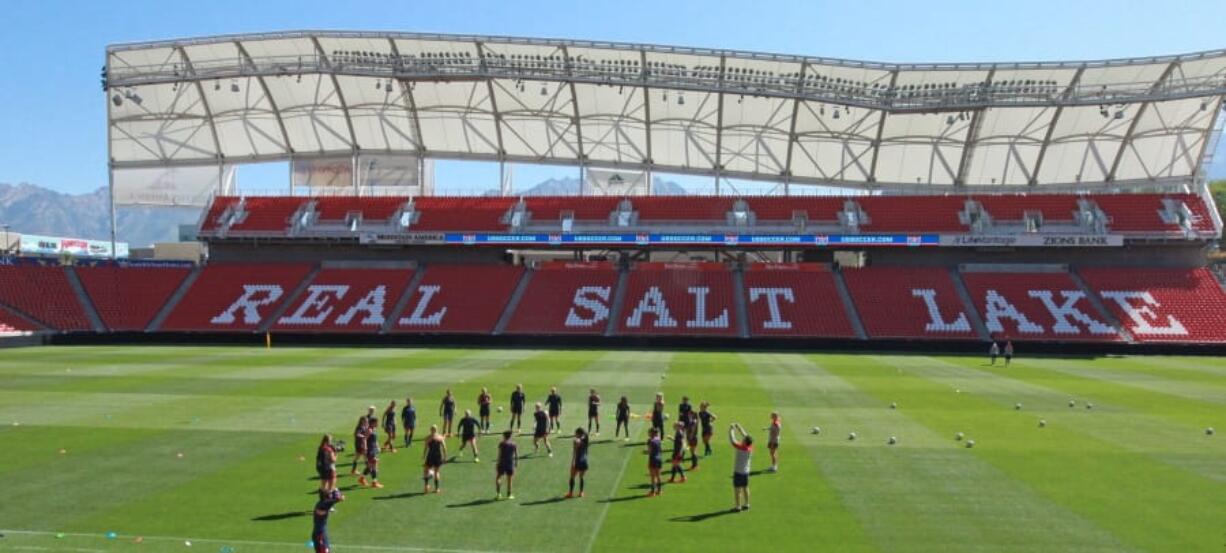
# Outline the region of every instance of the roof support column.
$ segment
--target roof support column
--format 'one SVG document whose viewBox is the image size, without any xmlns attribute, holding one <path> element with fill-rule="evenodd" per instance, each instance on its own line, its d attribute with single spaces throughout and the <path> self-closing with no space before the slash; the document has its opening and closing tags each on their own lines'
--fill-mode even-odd
<svg viewBox="0 0 1226 553">
<path fill-rule="evenodd" d="M 401 90 L 402 96 L 404 100 L 406 109 L 411 119 L 413 126 L 414 138 L 414 142 L 418 152 L 419 159 L 424 158 L 426 148 L 425 147 L 424 138 L 421 132 L 420 122 L 413 95 L 413 91 L 414 83 L 405 80 L 397 76 L 396 81 Z M 397 45 L 394 39 L 389 37 L 389 41 L 390 49 L 396 61 L 396 66 L 400 67 L 403 61 Z M 394 74 L 397 70 L 393 69 Z"/>
<path fill-rule="evenodd" d="M 982 116 L 988 107 L 981 107 L 973 111 L 966 137 L 964 141 L 959 163 L 954 182 L 954 187 L 964 187 L 966 183 L 966 176 L 973 154 L 974 149 L 982 123 Z M 986 76 L 984 82 L 991 86 L 997 66 L 993 64 Z"/>
<path fill-rule="evenodd" d="M 345 119 L 347 128 L 351 142 L 351 149 L 356 153 L 360 148 L 356 139 L 356 135 L 348 106 L 343 93 L 340 87 L 335 68 L 320 44 L 317 36 L 312 35 L 311 40 L 323 64 L 327 69 Z"/>
<path fill-rule="evenodd" d="M 278 107 L 275 99 L 271 94 L 264 77 L 259 75 L 258 69 L 255 64 L 252 58 L 240 41 L 235 41 L 234 44 L 240 54 L 248 65 L 257 70 L 257 79 L 275 117 L 284 142 L 284 145 L 287 155 L 292 155 L 294 152 L 280 109 Z"/>
<path fill-rule="evenodd" d="M 797 97 L 793 101 L 793 105 L 788 136 L 788 143 L 786 153 L 783 173 L 784 181 L 784 196 L 789 195 L 790 182 L 793 174 L 792 167 L 793 153 L 795 145 L 798 140 L 796 133 L 796 121 L 799 111 L 799 106 L 801 102 L 800 96 L 802 95 L 805 83 L 805 77 L 810 64 L 806 61 L 801 64 L 798 74 L 798 80 L 796 86 L 796 93 Z"/>
<path fill-rule="evenodd" d="M 1048 126 L 1028 182 L 1028 186 L 1037 186 L 1041 168 L 1049 145 L 1058 122 L 1063 112 L 1065 106 L 1064 102 L 1068 100 L 1079 85 L 1082 76 L 1086 68 L 1084 64 L 1077 69 L 1065 90 L 1061 96 L 1061 103 L 1057 106 Z"/>
<path fill-rule="evenodd" d="M 506 152 L 504 146 L 502 127 L 502 117 L 498 109 L 493 84 L 493 78 L 486 78 L 485 81 L 495 125 L 496 137 L 498 149 L 497 156 L 501 163 L 506 163 Z M 486 59 L 484 45 L 480 42 L 475 42 L 476 47 L 481 64 L 484 70 L 486 66 Z"/>
<path fill-rule="evenodd" d="M 180 46 L 177 48 L 184 66 L 186 72 L 192 75 L 195 87 L 200 98 L 205 114 L 206 120 L 213 138 L 213 142 L 215 149 L 216 157 L 219 163 L 224 159 L 224 154 L 221 148 L 219 136 L 217 132 L 212 111 L 204 91 L 202 83 L 196 76 L 194 67 L 184 48 Z"/>
<path fill-rule="evenodd" d="M 870 183 L 876 183 L 876 171 L 878 163 L 879 152 L 883 135 L 885 122 L 888 115 L 888 109 L 882 108 L 880 112 L 880 116 L 874 140 L 872 144 L 873 149 L 867 181 Z M 888 89 L 891 94 L 896 94 L 895 88 L 900 70 L 895 69 L 891 75 Z"/>
<path fill-rule="evenodd" d="M 1136 128 L 1153 101 L 1147 100 L 1141 104 L 1129 125 L 1107 175 L 1105 181 L 1110 182 L 1114 181 L 1120 164 L 1125 152 L 1131 145 Z M 1148 92 L 1151 96 L 1163 86 L 1173 72 L 1179 65 L 1180 61 L 1172 61 L 1167 67 L 1159 78 L 1154 83 Z"/>
<path fill-rule="evenodd" d="M 647 59 L 645 50 L 640 50 L 640 78 L 643 83 L 641 90 L 643 97 L 645 140 L 645 146 L 647 158 L 643 162 L 647 169 L 647 175 L 648 181 L 647 186 L 649 195 L 654 194 L 652 179 L 652 174 L 654 166 L 654 157 L 652 145 L 652 122 L 650 106 L 650 90 L 647 84 Z"/>
<path fill-rule="evenodd" d="M 723 170 L 722 159 L 722 150 L 723 118 L 725 94 L 724 83 L 726 68 L 726 56 L 721 55 L 720 60 L 720 69 L 718 78 L 716 136 L 715 156 L 714 160 L 715 178 L 715 196 L 720 195 L 721 187 L 721 175 Z"/>
</svg>

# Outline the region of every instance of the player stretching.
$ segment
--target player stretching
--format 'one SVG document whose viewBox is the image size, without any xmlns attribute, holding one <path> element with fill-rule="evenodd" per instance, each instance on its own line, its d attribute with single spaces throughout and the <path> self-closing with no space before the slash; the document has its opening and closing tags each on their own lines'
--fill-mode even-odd
<svg viewBox="0 0 1226 553">
<path fill-rule="evenodd" d="M 734 490 L 734 504 L 733 511 L 749 510 L 750 506 L 749 479 L 751 468 L 752 446 L 753 440 L 739 424 L 732 424 L 729 430 L 729 440 L 736 453 L 734 464 L 733 482 Z M 743 440 L 738 441 L 736 435 L 739 430 Z M 743 507 L 741 499 L 743 495 Z"/>
<path fill-rule="evenodd" d="M 327 492 L 336 488 L 337 474 L 336 464 L 337 454 L 332 442 L 332 437 L 328 434 L 324 434 L 317 451 L 316 466 L 317 471 L 320 481 L 320 492 Z"/>
<path fill-rule="evenodd" d="M 685 440 L 684 425 L 681 421 L 674 424 L 673 446 L 671 462 L 670 483 L 675 482 L 678 475 L 680 475 L 680 483 L 685 483 L 687 480 L 683 466 L 685 447 Z"/>
<path fill-rule="evenodd" d="M 647 495 L 649 497 L 658 496 L 662 491 L 662 485 L 660 473 L 662 468 L 662 443 L 657 429 L 653 427 L 649 431 L 649 438 L 647 442 L 648 467 L 650 478 L 650 490 Z"/>
<path fill-rule="evenodd" d="M 570 498 L 574 497 L 575 480 L 577 475 L 579 481 L 579 497 L 584 497 L 585 479 L 585 475 L 589 467 L 588 460 L 588 452 L 590 441 L 589 435 L 581 428 L 577 428 L 573 442 L 573 448 L 572 461 L 570 471 L 569 490 L 565 497 Z"/>
<path fill-rule="evenodd" d="M 459 421 L 459 427 L 461 439 L 461 444 L 456 457 L 461 457 L 466 446 L 470 446 L 473 452 L 474 462 L 480 463 L 477 442 L 477 435 L 480 429 L 480 424 L 478 420 L 472 416 L 471 410 L 465 410 L 465 416 Z"/>
<path fill-rule="evenodd" d="M 549 395 L 546 400 L 546 404 L 548 408 L 550 431 L 556 430 L 560 431 L 560 418 L 562 406 L 562 398 L 558 393 L 556 387 L 552 387 Z"/>
<path fill-rule="evenodd" d="M 630 406 L 626 396 L 622 396 L 619 401 L 616 407 L 616 416 L 615 439 L 616 439 L 620 430 L 625 429 L 625 441 L 629 442 L 630 436 L 628 425 L 630 418 Z"/>
<path fill-rule="evenodd" d="M 768 436 L 768 448 L 771 458 L 772 465 L 768 470 L 773 473 L 778 471 L 778 453 L 781 430 L 781 419 L 777 411 L 770 414 L 771 421 L 770 426 L 766 429 L 769 431 Z"/>
<path fill-rule="evenodd" d="M 501 480 L 504 475 L 506 478 L 507 490 L 506 499 L 514 499 L 512 488 L 512 482 L 518 461 L 517 445 L 512 438 L 513 433 L 511 430 L 503 431 L 503 439 L 498 446 L 499 450 L 496 466 L 496 493 L 495 500 L 501 499 Z"/>
<path fill-rule="evenodd" d="M 699 417 L 697 412 L 690 410 L 686 416 L 685 420 L 681 421 L 684 425 L 686 442 L 691 458 L 691 463 L 690 470 L 697 470 L 698 466 L 698 457 L 696 452 L 698 443 L 699 423 Z"/>
<path fill-rule="evenodd" d="M 317 502 L 314 507 L 313 514 L 313 528 L 310 540 L 316 553 L 330 553 L 330 547 L 327 526 L 332 507 L 345 499 L 339 490 L 335 489 L 326 492 L 321 491 Z"/>
<path fill-rule="evenodd" d="M 598 436 L 600 432 L 599 410 L 601 399 L 595 389 L 591 389 L 589 394 L 588 403 L 588 414 L 587 431 L 591 432 L 592 423 L 595 422 L 596 430 L 595 432 Z"/>
<path fill-rule="evenodd" d="M 446 389 L 445 395 L 440 404 L 439 413 L 443 420 L 442 434 L 449 438 L 452 434 L 456 403 L 455 399 L 450 389 Z"/>
<path fill-rule="evenodd" d="M 522 384 L 517 384 L 515 389 L 512 393 L 510 399 L 511 420 L 508 429 L 513 429 L 518 432 L 521 428 L 522 422 L 522 417 L 526 400 L 526 396 L 523 390 Z"/>
<path fill-rule="evenodd" d="M 446 445 L 443 436 L 439 434 L 438 425 L 431 425 L 424 447 L 424 471 L 423 475 L 424 487 L 423 493 L 429 493 L 431 478 L 434 483 L 434 493 L 440 493 L 441 470 L 446 454 Z"/>
<path fill-rule="evenodd" d="M 490 427 L 490 411 L 492 402 L 492 398 L 487 388 L 483 387 L 477 399 L 479 408 L 480 428 L 482 434 L 488 434 Z"/>
<path fill-rule="evenodd" d="M 370 486 L 374 488 L 383 488 L 382 484 L 378 482 L 378 456 L 380 452 L 380 444 L 377 433 L 377 429 L 373 427 L 369 427 L 367 432 L 366 455 L 366 465 L 362 476 L 360 476 L 358 482 L 362 487 L 367 485 L 366 475 L 370 475 Z"/>
<path fill-rule="evenodd" d="M 533 444 L 534 446 L 534 456 L 539 450 L 539 443 L 543 440 L 548 452 L 549 457 L 553 457 L 552 449 L 548 438 L 549 434 L 549 420 L 546 414 L 542 409 L 542 405 L 539 402 L 535 404 L 534 420 L 535 424 Z"/>
<path fill-rule="evenodd" d="M 392 453 L 396 452 L 394 445 L 396 430 L 396 423 L 397 413 L 395 400 L 393 400 L 385 410 L 383 414 L 383 429 L 386 435 L 383 447 L 387 449 Z"/>
<path fill-rule="evenodd" d="M 364 461 L 366 451 L 367 435 L 369 427 L 368 418 L 362 415 L 359 419 L 353 435 L 354 439 L 354 449 L 353 460 L 350 475 L 357 475 L 357 466 L 360 459 Z"/>
<path fill-rule="evenodd" d="M 664 430 L 664 415 L 665 403 L 663 393 L 657 393 L 653 405 L 651 415 L 651 422 L 652 426 L 657 432 L 657 436 L 663 436 Z"/>
<path fill-rule="evenodd" d="M 712 423 L 717 419 L 716 415 L 709 410 L 710 402 L 703 401 L 700 405 L 700 409 L 698 414 L 701 425 L 702 437 L 704 444 L 704 456 L 708 456 L 713 452 L 710 444 L 710 440 L 713 435 L 713 427 Z"/>
<path fill-rule="evenodd" d="M 410 447 L 413 439 L 416 424 L 417 414 L 411 398 L 406 398 L 404 406 L 401 412 L 402 425 L 404 429 L 404 447 Z"/>
</svg>

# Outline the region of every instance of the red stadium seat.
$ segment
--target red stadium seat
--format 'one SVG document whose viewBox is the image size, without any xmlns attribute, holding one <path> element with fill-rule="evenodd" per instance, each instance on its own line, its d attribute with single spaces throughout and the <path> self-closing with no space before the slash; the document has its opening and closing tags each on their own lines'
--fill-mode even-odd
<svg viewBox="0 0 1226 553">
<path fill-rule="evenodd" d="M 239 197 L 225 196 L 214 197 L 205 215 L 201 224 L 201 230 L 206 232 L 218 230 L 222 225 L 221 216 L 230 208 L 237 205 L 241 200 Z"/>
<path fill-rule="evenodd" d="M 863 196 L 853 198 L 867 215 L 869 222 L 860 224 L 863 232 L 880 233 L 955 232 L 966 232 L 969 228 L 960 222 L 958 213 L 964 209 L 965 198 L 958 196 Z"/>
<path fill-rule="evenodd" d="M 527 210 L 531 213 L 531 221 L 538 223 L 560 222 L 563 212 L 571 211 L 576 221 L 589 221 L 602 222 L 607 221 L 610 214 L 616 209 L 622 198 L 615 197 L 524 197 Z"/>
<path fill-rule="evenodd" d="M 391 328 L 393 332 L 489 334 L 493 331 L 523 273 L 523 267 L 503 265 L 451 265 L 439 264 L 426 267 L 425 272 L 400 317 Z"/>
<path fill-rule="evenodd" d="M 731 272 L 722 264 L 712 263 L 640 263 L 630 271 L 618 326 L 620 334 L 651 335 L 720 335 L 733 336 L 738 334 Z"/>
<path fill-rule="evenodd" d="M 310 264 L 246 263 L 214 263 L 206 266 L 163 324 L 160 330 L 177 331 L 248 331 L 257 329 L 262 321 L 288 299 L 289 295 L 311 270 Z"/>
<path fill-rule="evenodd" d="M 5 307 L 0 306 L 0 334 L 30 332 L 38 330 L 36 327 Z"/>
<path fill-rule="evenodd" d="M 791 221 L 796 211 L 804 213 L 809 221 L 837 222 L 845 201 L 850 198 L 838 197 L 765 197 L 745 198 L 750 210 L 754 212 L 757 221 L 766 222 Z"/>
<path fill-rule="evenodd" d="M 1226 292 L 1207 268 L 1186 269 L 1087 268 L 1077 270 L 1090 287 L 1102 297 L 1104 303 L 1139 342 L 1163 342 L 1226 343 Z"/>
<path fill-rule="evenodd" d="M 1085 296 L 1087 295 L 1067 273 L 1033 272 L 964 272 L 961 276 L 990 334 L 997 339 L 1027 340 L 1096 341 L 1116 341 L 1122 338 Z"/>
<path fill-rule="evenodd" d="M 506 231 L 509 225 L 503 219 L 517 201 L 511 198 L 457 197 L 419 197 L 414 200 L 415 209 L 419 214 L 419 220 L 411 226 L 413 230 L 450 231 Z"/>
<path fill-rule="evenodd" d="M 1179 225 L 1163 222 L 1160 213 L 1164 208 L 1161 195 L 1151 194 L 1102 194 L 1090 197 L 1109 218 L 1108 227 L 1109 231 L 1126 232 L 1175 232 L 1180 230 Z"/>
<path fill-rule="evenodd" d="M 1026 212 L 1036 212 L 1042 215 L 1044 222 L 1058 221 L 1072 223 L 1076 218 L 1078 196 L 1067 194 L 1015 194 L 1013 195 L 979 195 L 973 196 L 994 220 L 1017 222 L 1024 220 Z"/>
<path fill-rule="evenodd" d="M 247 197 L 243 205 L 246 216 L 242 221 L 231 226 L 228 231 L 237 232 L 253 232 L 277 234 L 286 232 L 290 226 L 290 219 L 302 206 L 308 200 L 304 198 L 292 197 Z"/>
<path fill-rule="evenodd" d="M 638 221 L 713 221 L 723 223 L 726 219 L 726 215 L 732 208 L 735 198 L 727 197 L 685 196 L 643 196 L 631 198 L 633 209 L 638 212 Z"/>
<path fill-rule="evenodd" d="M 343 222 L 350 213 L 357 213 L 361 214 L 363 221 L 385 221 L 389 219 L 408 202 L 409 197 L 367 197 L 336 196 L 332 197 L 320 197 L 314 198 L 316 210 L 320 221 L 331 222 Z"/>
<path fill-rule="evenodd" d="M 402 295 L 414 273 L 411 268 L 325 268 L 318 273 L 307 287 L 272 326 L 275 330 L 379 333 L 397 301 Z"/>
<path fill-rule="evenodd" d="M 878 266 L 858 269 L 843 269 L 842 274 L 852 296 L 861 320 L 869 337 L 874 338 L 973 339 L 979 337 L 971 325 L 962 302 L 957 293 L 948 269 L 928 267 L 890 267 Z"/>
<path fill-rule="evenodd" d="M 768 336 L 854 338 L 856 335 L 836 286 L 834 276 L 826 265 L 778 263 L 774 264 L 752 264 L 745 267 L 744 280 L 749 331 L 752 336 Z"/>
<path fill-rule="evenodd" d="M 0 304 L 18 311 L 56 330 L 94 330 L 69 281 L 63 267 L 56 265 L 23 264 L 19 265 L 0 265 Z"/>
<path fill-rule="evenodd" d="M 82 266 L 75 269 L 98 314 L 107 328 L 116 331 L 144 331 L 191 270 L 187 267 L 157 267 L 105 265 L 101 266 Z"/>
<path fill-rule="evenodd" d="M 619 274 L 613 264 L 598 262 L 551 262 L 543 264 L 534 272 L 506 330 L 509 334 L 579 334 L 596 335 L 603 334 L 607 326 Z"/>
</svg>

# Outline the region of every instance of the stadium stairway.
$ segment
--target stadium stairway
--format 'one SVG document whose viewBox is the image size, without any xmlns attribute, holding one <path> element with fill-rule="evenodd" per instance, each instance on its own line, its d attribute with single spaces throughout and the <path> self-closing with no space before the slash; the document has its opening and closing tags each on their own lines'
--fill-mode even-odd
<svg viewBox="0 0 1226 553">
<path fill-rule="evenodd" d="M 107 328 L 104 324 L 101 317 L 98 312 L 94 303 L 86 291 L 76 271 L 72 266 L 67 265 L 63 267 L 68 282 L 89 321 L 95 332 L 106 332 Z"/>
<path fill-rule="evenodd" d="M 257 328 L 257 332 L 264 333 L 269 331 L 291 306 L 297 305 L 298 299 L 319 274 L 323 268 L 322 264 L 316 264 L 311 269 L 296 286 L 274 310 L 269 313 Z"/>
<path fill-rule="evenodd" d="M 496 323 L 492 335 L 500 335 L 504 333 L 522 299 L 535 272 L 532 268 L 527 268 L 519 280 L 511 295 L 503 312 Z"/>
<path fill-rule="evenodd" d="M 1080 290 L 1086 294 L 1086 298 L 1105 322 L 1116 330 L 1125 342 L 1132 344 L 1137 342 L 1132 334 L 1128 329 L 1103 302 L 1101 297 L 1092 289 L 1089 286 L 1073 267 L 1069 267 L 1068 274 L 1071 280 L 1079 286 Z"/>
<path fill-rule="evenodd" d="M 957 267 L 951 267 L 949 270 L 956 291 L 962 303 L 964 311 L 971 325 L 975 330 L 981 341 L 990 342 L 992 338 L 983 320 Z"/>
<path fill-rule="evenodd" d="M 10 327 L 18 331 L 47 332 L 53 330 L 40 321 L 36 320 L 17 310 L 0 304 L 0 327 Z"/>
<path fill-rule="evenodd" d="M 414 273 L 401 296 L 395 303 L 386 317 L 385 323 L 378 333 L 383 334 L 387 334 L 401 317 L 408 305 L 413 295 L 412 291 L 416 290 L 424 277 L 425 273 L 427 267 L 423 264 L 416 264 Z"/>
<path fill-rule="evenodd" d="M 857 308 L 844 279 L 841 271 L 836 264 L 831 271 L 832 277 L 834 281 L 835 287 L 842 302 L 849 321 L 859 340 L 868 340 L 868 335 L 866 329 L 861 319 Z"/>
<path fill-rule="evenodd" d="M 742 338 L 746 338 L 750 337 L 750 325 L 748 316 L 749 312 L 744 292 L 745 288 L 744 281 L 744 271 L 743 267 L 739 267 L 732 271 L 733 304 L 737 317 L 737 324 L 738 336 Z"/>
<path fill-rule="evenodd" d="M 175 309 L 179 303 L 192 287 L 192 286 L 203 270 L 203 266 L 199 265 L 194 267 L 190 273 L 183 280 L 179 286 L 162 307 L 151 320 L 144 332 L 154 332 L 159 330 L 164 322 Z"/>
<path fill-rule="evenodd" d="M 610 308 L 610 316 L 604 336 L 609 337 L 614 336 L 617 331 L 618 322 L 623 314 L 623 310 L 622 306 L 625 298 L 629 276 L 629 272 L 623 267 L 619 272 L 616 287 L 613 293 Z"/>
</svg>

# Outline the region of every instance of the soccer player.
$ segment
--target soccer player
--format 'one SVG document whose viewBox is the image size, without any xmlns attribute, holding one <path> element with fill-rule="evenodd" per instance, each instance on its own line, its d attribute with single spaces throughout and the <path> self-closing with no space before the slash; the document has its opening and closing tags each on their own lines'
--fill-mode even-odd
<svg viewBox="0 0 1226 553">
<path fill-rule="evenodd" d="M 703 456 L 708 456 L 713 452 L 710 444 L 710 440 L 713 435 L 713 422 L 717 420 L 717 416 L 709 410 L 710 405 L 708 401 L 703 401 L 700 405 L 700 409 L 698 414 L 701 425 L 702 435 L 705 450 Z"/>
<path fill-rule="evenodd" d="M 401 412 L 402 425 L 404 428 L 404 447 L 410 447 L 414 436 L 417 416 L 416 410 L 412 403 L 412 398 L 406 398 L 404 406 Z"/>
<path fill-rule="evenodd" d="M 310 538 L 316 553 L 330 553 L 330 547 L 327 526 L 332 507 L 345 499 L 338 488 L 327 491 L 321 491 L 318 500 L 313 509 L 313 530 Z"/>
<path fill-rule="evenodd" d="M 358 475 L 356 468 L 360 459 L 365 459 L 367 436 L 369 425 L 369 419 L 365 416 L 361 416 L 354 431 L 354 452 L 350 475 Z"/>
<path fill-rule="evenodd" d="M 548 414 L 550 427 L 550 431 L 556 430 L 560 431 L 560 418 L 562 406 L 562 398 L 558 393 L 556 387 L 552 387 L 549 395 L 546 399 L 546 404 L 548 407 Z"/>
<path fill-rule="evenodd" d="M 517 384 L 515 390 L 511 393 L 510 401 L 511 419 L 509 429 L 514 428 L 518 433 L 522 424 L 522 416 L 526 400 L 526 396 L 523 390 L 522 384 Z"/>
<path fill-rule="evenodd" d="M 394 445 L 396 430 L 396 421 L 397 413 L 395 400 L 392 400 L 389 405 L 385 410 L 383 414 L 383 427 L 386 437 L 383 447 L 394 453 L 396 452 Z"/>
<path fill-rule="evenodd" d="M 1010 366 L 1014 353 L 1014 347 L 1011 340 L 1007 340 L 1004 349 L 1005 368 L 1006 367 Z"/>
<path fill-rule="evenodd" d="M 362 487 L 367 485 L 366 475 L 370 475 L 370 486 L 373 488 L 383 488 L 382 484 L 378 482 L 378 456 L 380 452 L 380 444 L 377 433 L 377 428 L 368 426 L 366 448 L 366 465 L 362 476 L 360 476 L 358 482 Z"/>
<path fill-rule="evenodd" d="M 698 457 L 696 451 L 698 442 L 699 424 L 699 417 L 697 411 L 691 410 L 687 414 L 685 420 L 681 421 L 684 425 L 685 430 L 686 444 L 691 457 L 691 463 L 690 470 L 696 470 L 698 467 Z"/>
<path fill-rule="evenodd" d="M 587 431 L 591 432 L 592 423 L 595 422 L 597 436 L 600 432 L 599 409 L 602 400 L 594 388 L 589 391 L 588 406 L 588 414 Z"/>
<path fill-rule="evenodd" d="M 481 431 L 484 435 L 489 433 L 492 398 L 487 388 L 483 387 L 477 399 L 481 427 Z"/>
<path fill-rule="evenodd" d="M 630 418 L 630 406 L 626 396 L 622 396 L 619 401 L 616 407 L 616 415 L 615 440 L 621 429 L 625 428 L 625 441 L 629 441 L 630 437 L 628 425 Z"/>
<path fill-rule="evenodd" d="M 653 427 L 649 431 L 649 438 L 646 445 L 646 453 L 648 456 L 648 467 L 650 479 L 650 490 L 647 495 L 649 497 L 658 496 L 662 491 L 662 485 L 660 473 L 662 466 L 662 443 L 657 429 Z"/>
<path fill-rule="evenodd" d="M 581 428 L 577 428 L 574 435 L 572 460 L 570 469 L 569 490 L 565 497 L 570 498 L 574 497 L 575 480 L 577 475 L 579 481 L 579 497 L 584 497 L 585 479 L 585 475 L 589 467 L 588 458 L 588 451 L 590 443 L 589 435 Z"/>
<path fill-rule="evenodd" d="M 1000 353 L 1000 348 L 997 342 L 994 339 L 991 344 L 989 349 L 990 365 L 994 366 Z"/>
<path fill-rule="evenodd" d="M 542 408 L 542 403 L 535 403 L 534 421 L 535 423 L 533 444 L 534 446 L 534 454 L 539 451 L 539 443 L 543 440 L 548 452 L 549 457 L 553 457 L 552 449 L 548 438 L 549 434 L 549 420 L 545 412 Z"/>
<path fill-rule="evenodd" d="M 663 436 L 664 422 L 664 415 L 665 403 L 663 393 L 657 393 L 653 405 L 651 416 L 651 422 L 652 426 L 657 432 L 657 436 Z"/>
<path fill-rule="evenodd" d="M 733 511 L 749 510 L 750 506 L 749 479 L 751 468 L 752 446 L 753 440 L 739 424 L 732 424 L 729 430 L 729 442 L 736 451 L 733 476 L 734 498 L 734 504 Z M 738 432 L 742 435 L 742 440 L 737 440 L 736 436 Z M 743 505 L 741 500 L 743 495 Z"/>
<path fill-rule="evenodd" d="M 443 426 L 442 431 L 443 435 L 448 437 L 452 435 L 453 426 L 452 426 L 455 413 L 456 402 L 451 390 L 447 388 L 445 395 L 440 404 L 439 413 L 443 420 Z"/>
<path fill-rule="evenodd" d="M 327 492 L 336 488 L 337 474 L 336 465 L 337 453 L 332 443 L 332 437 L 328 434 L 324 434 L 317 451 L 316 466 L 317 471 L 320 481 L 320 492 Z"/>
<path fill-rule="evenodd" d="M 680 475 L 680 482 L 684 484 L 687 480 L 684 467 L 682 465 L 684 460 L 685 442 L 684 423 L 679 421 L 674 424 L 673 446 L 671 462 L 670 483 L 675 482 L 678 475 Z"/>
<path fill-rule="evenodd" d="M 683 422 L 686 420 L 689 412 L 693 411 L 693 408 L 689 401 L 688 396 L 683 396 L 681 401 L 678 406 L 678 421 Z"/>
<path fill-rule="evenodd" d="M 431 478 L 434 483 L 434 493 L 440 493 L 441 467 L 446 456 L 446 445 L 443 436 L 439 434 L 438 425 L 431 425 L 423 450 L 424 464 L 424 471 L 423 475 L 424 487 L 423 493 L 429 493 Z"/>
<path fill-rule="evenodd" d="M 504 475 L 506 477 L 507 489 L 506 499 L 513 500 L 512 482 L 518 461 L 517 444 L 512 440 L 513 433 L 510 429 L 503 432 L 504 440 L 499 443 L 498 448 L 499 453 L 496 464 L 496 493 L 495 500 L 501 499 L 501 480 Z"/>
<path fill-rule="evenodd" d="M 768 449 L 770 454 L 772 465 L 768 470 L 773 473 L 778 471 L 778 453 L 781 430 L 781 419 L 778 412 L 771 412 L 770 417 L 771 421 L 768 427 Z"/>
<path fill-rule="evenodd" d="M 479 463 L 479 452 L 477 444 L 477 437 L 481 425 L 477 418 L 472 416 L 471 410 L 465 410 L 465 416 L 459 421 L 459 427 L 461 439 L 461 444 L 456 456 L 462 456 L 465 446 L 471 446 L 475 462 Z"/>
</svg>

